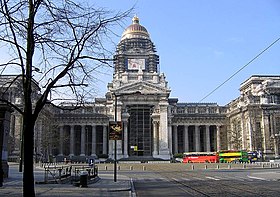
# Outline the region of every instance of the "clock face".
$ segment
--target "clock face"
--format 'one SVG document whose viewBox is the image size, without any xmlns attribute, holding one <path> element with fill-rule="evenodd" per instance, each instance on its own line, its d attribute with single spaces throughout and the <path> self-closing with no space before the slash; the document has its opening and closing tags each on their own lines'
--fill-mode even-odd
<svg viewBox="0 0 280 197">
<path fill-rule="evenodd" d="M 137 70 L 142 69 L 140 70 L 145 70 L 145 59 L 128 59 L 128 69 L 131 70 Z"/>
</svg>

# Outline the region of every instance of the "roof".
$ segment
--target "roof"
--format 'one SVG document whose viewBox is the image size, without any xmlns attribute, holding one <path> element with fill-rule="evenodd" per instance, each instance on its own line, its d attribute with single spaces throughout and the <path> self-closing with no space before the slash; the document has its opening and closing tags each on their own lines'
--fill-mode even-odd
<svg viewBox="0 0 280 197">
<path fill-rule="evenodd" d="M 126 28 L 122 35 L 122 36 L 121 40 L 133 38 L 143 38 L 150 39 L 149 34 L 146 28 L 143 26 L 139 24 L 139 18 L 136 16 L 134 16 L 132 20 L 134 22 L 131 25 Z"/>
</svg>

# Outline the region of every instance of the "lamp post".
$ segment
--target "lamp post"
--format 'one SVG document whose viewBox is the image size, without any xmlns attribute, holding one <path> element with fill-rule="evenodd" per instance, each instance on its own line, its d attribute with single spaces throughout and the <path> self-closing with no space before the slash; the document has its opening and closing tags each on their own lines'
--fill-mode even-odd
<svg viewBox="0 0 280 197">
<path fill-rule="evenodd" d="M 117 182 L 117 141 L 115 137 L 114 142 L 114 182 Z M 114 94 L 115 98 L 115 116 L 114 118 L 116 123 L 117 121 L 117 96 L 118 95 Z"/>
<path fill-rule="evenodd" d="M 115 137 L 114 142 L 114 182 L 117 182 L 117 140 Z M 114 92 L 113 94 L 115 98 L 115 105 L 114 109 L 115 115 L 114 120 L 116 124 L 117 122 L 117 97 L 121 96 L 122 95 L 127 95 L 140 94 L 138 93 L 142 94 L 141 93 L 140 91 L 136 91 L 134 92 L 130 92 L 118 95 Z"/>
</svg>

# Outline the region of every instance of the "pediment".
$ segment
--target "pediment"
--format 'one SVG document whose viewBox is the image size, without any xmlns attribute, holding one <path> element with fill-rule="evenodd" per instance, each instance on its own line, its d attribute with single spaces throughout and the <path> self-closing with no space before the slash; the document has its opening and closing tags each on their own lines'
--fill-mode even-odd
<svg viewBox="0 0 280 197">
<path fill-rule="evenodd" d="M 170 89 L 163 87 L 160 85 L 148 82 L 145 82 L 142 81 L 138 82 L 127 84 L 123 86 L 116 89 L 115 92 L 117 94 L 122 94 L 134 92 L 141 92 L 141 94 L 168 94 L 170 93 Z"/>
</svg>

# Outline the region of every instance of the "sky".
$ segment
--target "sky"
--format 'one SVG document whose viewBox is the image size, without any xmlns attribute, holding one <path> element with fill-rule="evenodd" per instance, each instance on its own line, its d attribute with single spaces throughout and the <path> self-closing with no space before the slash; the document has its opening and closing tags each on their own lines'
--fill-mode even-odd
<svg viewBox="0 0 280 197">
<path fill-rule="evenodd" d="M 160 59 L 160 72 L 164 73 L 168 82 L 168 86 L 171 90 L 170 98 L 178 98 L 180 102 L 213 102 L 221 105 L 225 105 L 239 96 L 239 92 L 240 84 L 253 75 L 280 75 L 280 41 L 277 42 L 264 53 L 255 60 L 249 64 L 230 80 L 202 101 L 202 99 L 224 82 L 231 76 L 250 61 L 263 50 L 280 37 L 280 0 L 274 0 L 175 0 L 171 1 L 155 0 L 88 0 L 88 2 L 93 3 L 98 6 L 117 11 L 125 11 L 134 6 L 135 8 L 132 15 L 136 14 L 140 20 L 140 24 L 146 27 L 155 46 Z M 107 90 L 107 84 L 112 81 L 113 69 L 105 75 L 100 77 L 101 81 L 97 97 L 104 97 Z M 131 24 L 131 17 L 122 24 L 123 27 L 115 31 L 120 36 L 115 40 L 116 44 L 120 41 L 120 37 L 124 29 Z"/>
<path fill-rule="evenodd" d="M 253 75 L 280 75 L 280 41 L 277 42 L 255 60 L 246 66 L 245 65 L 249 62 L 272 43 L 280 37 L 280 0 L 214 0 L 210 1 L 206 0 L 176 0 L 172 1 L 152 0 L 97 0 L 96 4 L 110 9 L 123 11 L 135 5 L 135 14 L 140 18 L 140 23 L 147 29 L 160 57 L 160 71 L 165 74 L 171 93 L 170 97 L 175 97 L 179 99 L 179 102 L 212 102 L 224 105 L 237 98 L 240 94 L 239 92 L 240 84 Z M 236 72 L 245 66 L 244 68 L 232 78 L 209 96 L 203 100 L 202 99 L 224 82 Z M 131 20 L 126 20 L 124 29 L 131 24 Z"/>
</svg>

